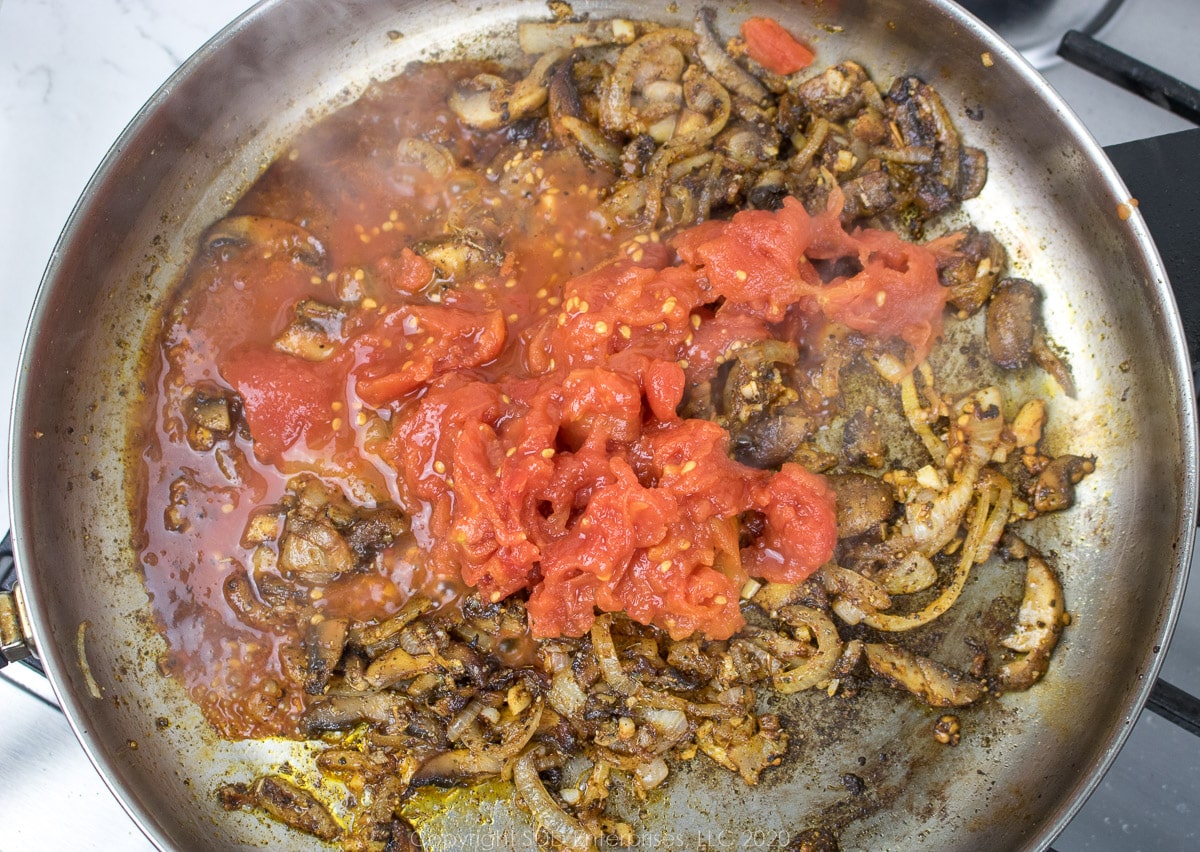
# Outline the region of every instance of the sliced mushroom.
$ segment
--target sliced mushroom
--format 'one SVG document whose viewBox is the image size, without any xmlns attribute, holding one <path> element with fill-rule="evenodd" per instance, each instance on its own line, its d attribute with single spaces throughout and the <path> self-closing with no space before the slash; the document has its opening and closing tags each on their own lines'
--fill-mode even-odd
<svg viewBox="0 0 1200 852">
<path fill-rule="evenodd" d="M 586 160 L 590 159 L 615 167 L 621 160 L 621 148 L 602 134 L 600 130 L 586 120 L 583 107 L 573 74 L 580 55 L 578 51 L 574 51 L 558 65 L 549 83 L 549 116 L 553 133 L 563 144 L 574 144 Z"/>
<path fill-rule="evenodd" d="M 481 74 L 459 84 L 449 96 L 448 105 L 464 123 L 481 130 L 492 130 L 525 117 L 544 105 L 548 96 L 547 80 L 552 67 L 566 55 L 566 50 L 558 49 L 542 54 L 527 76 L 514 85 L 502 78 L 491 74 Z"/>
<path fill-rule="evenodd" d="M 283 777 L 276 775 L 268 775 L 259 778 L 250 789 L 243 785 L 229 785 L 222 787 L 219 794 L 222 805 L 227 810 L 246 808 L 263 810 L 272 818 L 289 826 L 327 841 L 333 841 L 342 834 L 342 829 L 325 805 L 311 793 Z"/>
<path fill-rule="evenodd" d="M 284 535 L 280 542 L 279 567 L 283 572 L 311 578 L 324 578 L 354 570 L 355 562 L 353 551 L 334 525 L 324 517 L 309 518 L 292 514 L 287 521 Z"/>
<path fill-rule="evenodd" d="M 1039 329 L 1034 341 L 1032 351 L 1032 357 L 1039 367 L 1055 379 L 1066 395 L 1073 398 L 1076 393 L 1074 381 L 1069 366 L 1056 352 Z"/>
<path fill-rule="evenodd" d="M 907 690 L 929 705 L 937 707 L 957 707 L 969 705 L 980 699 L 985 693 L 985 687 L 962 674 L 929 658 L 918 655 L 890 643 L 866 643 L 863 647 L 871 670 L 891 686 Z"/>
<path fill-rule="evenodd" d="M 282 254 L 309 266 L 323 268 L 326 256 L 324 246 L 306 229 L 287 221 L 269 217 L 248 215 L 226 217 L 215 224 L 205 233 L 204 244 L 207 249 L 215 249 L 227 246 L 258 250 L 265 255 Z"/>
<path fill-rule="evenodd" d="M 1055 352 L 1044 334 L 1041 317 L 1041 292 L 1035 285 L 1025 279 L 1009 278 L 998 283 L 989 303 L 987 313 L 986 336 L 990 356 L 995 363 L 1010 370 L 1026 366 L 1031 360 L 1053 377 L 1067 395 L 1074 397 L 1075 386 L 1068 366 Z"/>
<path fill-rule="evenodd" d="M 999 688 L 1005 691 L 1018 691 L 1028 689 L 1046 673 L 1051 656 L 1066 622 L 1062 587 L 1050 566 L 1040 554 L 1014 537 L 1009 540 L 1010 555 L 1027 560 L 1024 594 L 1013 631 L 1000 642 L 1006 647 L 1024 655 L 1000 668 L 996 678 Z"/>
<path fill-rule="evenodd" d="M 838 122 L 849 118 L 861 109 L 865 102 L 865 86 L 870 80 L 861 65 L 851 60 L 830 67 L 799 85 L 796 90 L 796 94 L 811 113 L 828 121 Z"/>
<path fill-rule="evenodd" d="M 1034 284 L 1024 279 L 1006 278 L 997 285 L 987 308 L 986 337 L 989 353 L 994 363 L 1007 369 L 1016 369 L 1029 364 L 1039 320 L 1041 293 Z"/>
<path fill-rule="evenodd" d="M 889 520 L 895 505 L 892 488 L 877 477 L 856 473 L 826 475 L 826 481 L 837 496 L 837 522 L 839 538 L 848 538 L 879 532 L 881 526 Z"/>
<path fill-rule="evenodd" d="M 442 669 L 437 657 L 431 654 L 413 655 L 402 648 L 398 647 L 387 652 L 371 663 L 366 672 L 366 678 L 373 688 L 385 688 L 415 677 L 424 673 L 438 671 Z"/>
<path fill-rule="evenodd" d="M 342 326 L 346 312 L 338 306 L 325 305 L 311 299 L 304 299 L 297 303 L 295 310 L 295 318 L 275 340 L 273 346 L 276 350 L 307 361 L 317 362 L 326 360 L 337 351 L 337 346 L 343 341 Z"/>
<path fill-rule="evenodd" d="M 969 199 L 977 197 L 985 186 L 988 174 L 988 161 L 986 152 L 980 149 L 963 145 L 961 152 L 958 194 L 961 199 Z"/>
<path fill-rule="evenodd" d="M 222 584 L 222 593 L 229 607 L 243 624 L 262 630 L 281 630 L 285 624 L 274 608 L 260 600 L 245 568 L 238 564 L 226 577 Z"/>
<path fill-rule="evenodd" d="M 1039 512 L 1061 511 L 1074 504 L 1074 486 L 1095 469 L 1095 458 L 1065 455 L 1054 459 L 1040 473 L 1033 489 L 1033 508 Z"/>
<path fill-rule="evenodd" d="M 886 447 L 877 416 L 877 411 L 872 405 L 853 413 L 847 420 L 843 429 L 842 446 L 842 453 L 847 463 L 854 465 L 862 464 L 874 468 L 882 468 L 885 460 Z"/>
<path fill-rule="evenodd" d="M 350 642 L 374 657 L 398 644 L 401 631 L 416 619 L 434 608 L 434 603 L 426 597 L 414 596 L 409 599 L 395 615 L 379 623 L 357 624 L 351 628 Z"/>
<path fill-rule="evenodd" d="M 212 450 L 217 441 L 229 436 L 234 428 L 236 398 L 231 392 L 216 388 L 198 388 L 189 396 L 184 408 L 184 419 L 188 426 L 187 435 L 189 446 L 198 451 Z"/>
<path fill-rule="evenodd" d="M 398 143 L 396 151 L 397 161 L 402 164 L 409 164 L 417 166 L 434 178 L 445 179 L 456 169 L 457 165 L 452 154 L 444 147 L 424 139 L 413 137 L 406 137 Z"/>
<path fill-rule="evenodd" d="M 332 731 L 348 730 L 364 722 L 382 725 L 392 721 L 406 712 L 404 697 L 392 692 L 384 691 L 371 693 L 327 695 L 310 701 L 301 721 L 310 736 Z"/>
<path fill-rule="evenodd" d="M 344 531 L 344 536 L 360 565 L 369 563 L 377 553 L 393 544 L 398 538 L 409 531 L 409 521 L 400 510 L 393 506 L 381 506 L 374 509 L 359 510 L 350 521 L 348 529 Z"/>
<path fill-rule="evenodd" d="M 345 649 L 349 623 L 348 618 L 325 618 L 310 625 L 304 640 L 304 645 L 307 655 L 305 671 L 305 692 L 314 695 L 321 694 L 325 689 Z"/>
<path fill-rule="evenodd" d="M 958 310 L 967 315 L 973 315 L 986 304 L 999 277 L 1004 274 L 1007 264 L 1007 253 L 1002 243 L 989 233 L 979 231 L 972 227 L 946 238 L 955 242 L 957 247 L 938 256 L 939 279 L 942 285 L 950 288 L 950 303 Z"/>
<path fill-rule="evenodd" d="M 494 242 L 478 231 L 471 230 L 458 233 L 445 237 L 418 242 L 411 249 L 432 264 L 440 278 L 447 281 L 460 283 L 480 276 L 494 274 L 504 260 L 504 254 L 496 246 Z"/>
<path fill-rule="evenodd" d="M 423 762 L 414 776 L 413 781 L 414 785 L 458 786 L 466 784 L 475 784 L 487 779 L 500 776 L 504 768 L 504 763 L 500 759 L 479 754 L 476 750 L 463 748 L 440 753 Z"/>
<path fill-rule="evenodd" d="M 789 193 L 786 173 L 781 169 L 775 168 L 766 170 L 757 176 L 754 183 L 747 193 L 747 200 L 750 206 L 757 209 L 778 210 Z"/>
<path fill-rule="evenodd" d="M 938 179 L 952 198 L 962 198 L 955 193 L 959 188 L 961 148 L 960 138 L 939 96 L 935 90 L 916 77 L 896 78 L 888 93 L 887 106 L 889 113 L 899 130 L 903 144 L 909 147 L 927 147 L 937 151 Z"/>
<path fill-rule="evenodd" d="M 841 187 L 845 203 L 843 210 L 843 221 L 872 217 L 896 204 L 896 197 L 890 177 L 882 170 L 867 171 L 844 183 Z"/>
</svg>

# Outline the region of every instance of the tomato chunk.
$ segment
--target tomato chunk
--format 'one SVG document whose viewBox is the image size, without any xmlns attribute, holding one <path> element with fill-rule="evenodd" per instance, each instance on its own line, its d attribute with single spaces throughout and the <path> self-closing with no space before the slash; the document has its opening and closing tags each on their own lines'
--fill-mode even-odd
<svg viewBox="0 0 1200 852">
<path fill-rule="evenodd" d="M 755 491 L 754 502 L 767 519 L 765 533 L 743 554 L 750 574 L 773 582 L 796 583 L 804 580 L 831 558 L 836 544 L 836 519 L 834 494 L 823 478 L 796 464 L 788 463 L 764 486 Z"/>
<path fill-rule="evenodd" d="M 503 348 L 506 337 L 506 324 L 502 312 L 494 310 L 480 314 L 455 307 L 431 305 L 411 306 L 405 305 L 386 315 L 379 339 L 367 337 L 359 341 L 358 347 L 364 366 L 358 370 L 357 393 L 368 405 L 381 406 L 398 399 L 447 371 L 479 366 L 495 358 Z"/>
<path fill-rule="evenodd" d="M 786 76 L 797 72 L 811 65 L 814 59 L 813 51 L 799 42 L 774 19 L 765 17 L 754 17 L 748 19 L 742 24 L 741 33 L 746 42 L 747 50 L 751 58 L 772 73 Z"/>
<path fill-rule="evenodd" d="M 331 435 L 332 403 L 337 397 L 335 380 L 329 369 L 275 351 L 247 350 L 224 362 L 221 367 L 222 374 L 242 399 L 244 415 L 254 441 L 254 453 L 263 462 L 279 464 L 292 447 L 303 441 L 318 446 L 326 442 Z"/>
</svg>

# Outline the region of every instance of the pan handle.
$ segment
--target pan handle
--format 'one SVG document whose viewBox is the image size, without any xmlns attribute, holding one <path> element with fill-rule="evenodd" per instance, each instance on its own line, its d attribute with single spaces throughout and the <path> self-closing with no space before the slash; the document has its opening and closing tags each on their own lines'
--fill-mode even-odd
<svg viewBox="0 0 1200 852">
<path fill-rule="evenodd" d="M 1107 146 L 1105 152 L 1138 202 L 1138 208 L 1159 250 L 1179 310 L 1194 375 L 1200 376 L 1200 240 L 1195 239 L 1195 223 L 1200 220 L 1200 197 L 1177 190 L 1193 181 L 1200 185 L 1200 159 L 1194 155 L 1200 148 L 1200 127 L 1135 142 Z M 1172 175 L 1172 180 L 1164 180 L 1162 175 Z"/>
<path fill-rule="evenodd" d="M 17 579 L 15 562 L 10 533 L 6 533 L 0 544 L 0 669 L 10 663 L 21 662 L 40 673 L 45 674 L 33 651 L 32 635 L 28 627 L 29 619 Z"/>
<path fill-rule="evenodd" d="M 1148 100 L 1194 123 L 1200 124 L 1200 90 L 1111 47 L 1080 31 L 1070 30 L 1064 36 L 1058 49 L 1059 56 L 1075 65 Z"/>
</svg>

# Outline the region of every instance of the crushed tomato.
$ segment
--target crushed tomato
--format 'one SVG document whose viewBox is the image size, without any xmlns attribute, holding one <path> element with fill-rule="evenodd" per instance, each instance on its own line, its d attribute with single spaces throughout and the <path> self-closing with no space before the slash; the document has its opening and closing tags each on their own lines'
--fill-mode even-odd
<svg viewBox="0 0 1200 852">
<path fill-rule="evenodd" d="M 760 17 L 748 18 L 742 25 L 741 30 L 749 56 L 773 74 L 790 75 L 807 67 L 814 61 L 814 54 L 811 49 L 797 41 L 788 31 L 772 18 Z"/>
<path fill-rule="evenodd" d="M 174 664 L 220 729 L 243 737 L 253 730 L 288 730 L 299 710 L 253 705 L 256 678 L 279 677 L 284 636 L 248 625 L 221 603 L 232 560 L 250 565 L 250 549 L 211 544 L 238 541 L 258 507 L 278 505 L 295 473 L 314 473 L 361 504 L 392 500 L 411 516 L 412 532 L 380 558 L 381 574 L 347 575 L 322 584 L 318 607 L 326 617 L 390 615 L 413 593 L 449 604 L 469 585 L 488 598 L 525 594 L 532 632 L 541 637 L 584 634 L 598 611 L 617 611 L 681 636 L 728 637 L 743 624 L 738 602 L 747 577 L 796 583 L 829 559 L 835 543 L 834 498 L 823 479 L 792 463 L 775 472 L 747 467 L 730 458 L 730 435 L 716 423 L 679 416 L 687 392 L 715 379 L 733 347 L 779 339 L 796 345 L 810 368 L 819 368 L 826 327 L 839 324 L 867 336 L 904 340 L 916 364 L 938 337 L 945 296 L 931 251 L 882 232 L 842 229 L 836 188 L 826 211 L 812 216 L 793 198 L 775 212 L 752 210 L 677 233 L 667 241 L 612 224 L 597 212 L 597 195 L 608 179 L 567 151 L 537 151 L 528 157 L 527 180 L 446 182 L 391 158 L 340 156 L 350 138 L 364 151 L 393 151 L 398 137 L 433 137 L 461 162 L 491 163 L 493 140 L 458 126 L 444 105 L 451 85 L 474 68 L 429 64 L 386 85 L 297 143 L 298 157 L 279 160 L 233 212 L 302 223 L 325 247 L 328 274 L 319 275 L 302 257 L 223 246 L 198 260 L 165 329 L 156 442 L 146 458 L 150 505 L 169 505 L 183 472 L 189 495 L 187 528 L 167 528 L 148 517 L 144 531 L 147 585 L 162 623 L 170 625 Z M 479 223 L 505 255 L 498 270 L 449 284 L 413 246 L 440 235 L 462 210 L 490 210 Z M 231 453 L 196 453 L 182 438 L 181 412 L 193 387 L 236 390 L 245 428 L 231 435 Z M 323 361 L 306 361 L 275 348 L 302 299 L 337 307 L 332 350 Z M 223 646 L 240 648 L 248 662 L 216 692 Z"/>
<path fill-rule="evenodd" d="M 638 250 L 567 281 L 560 308 L 527 330 L 516 344 L 524 370 L 499 376 L 457 370 L 432 379 L 423 394 L 403 406 L 383 455 L 400 472 L 413 498 L 430 503 L 428 539 L 434 570 L 460 576 L 492 601 L 526 589 L 531 628 L 536 637 L 577 636 L 589 630 L 596 611 L 623 611 L 639 622 L 657 625 L 677 638 L 697 633 L 725 639 L 742 626 L 739 593 L 748 577 L 798 583 L 831 558 L 836 540 L 834 496 L 822 478 L 791 462 L 775 473 L 743 466 L 730 457 L 728 432 L 712 422 L 678 417 L 692 356 L 705 360 L 699 347 L 728 324 L 735 339 L 748 328 L 766 332 L 798 306 L 867 333 L 904 338 L 922 358 L 939 328 L 945 297 L 930 252 L 876 231 L 843 232 L 834 209 L 812 218 L 796 200 L 789 198 L 779 212 L 749 211 L 679 233 L 669 249 Z M 810 249 L 823 259 L 853 257 L 862 268 L 857 273 L 822 282 L 806 253 Z M 741 519 L 751 511 L 764 519 L 760 536 L 743 545 Z"/>
</svg>

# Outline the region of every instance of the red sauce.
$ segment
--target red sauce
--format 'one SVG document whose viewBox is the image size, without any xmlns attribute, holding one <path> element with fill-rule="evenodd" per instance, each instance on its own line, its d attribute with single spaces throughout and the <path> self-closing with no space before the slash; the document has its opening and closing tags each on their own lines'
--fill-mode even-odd
<svg viewBox="0 0 1200 852">
<path fill-rule="evenodd" d="M 412 516 L 413 533 L 380 554 L 373 572 L 343 574 L 323 584 L 286 578 L 319 615 L 383 619 L 415 592 L 450 602 L 468 586 L 490 599 L 525 593 L 534 636 L 582 635 L 598 611 L 621 611 L 680 637 L 696 632 L 723 639 L 742 626 L 738 594 L 749 575 L 788 583 L 801 580 L 830 558 L 835 542 L 833 495 L 821 478 L 792 463 L 775 473 L 745 467 L 729 458 L 727 433 L 714 423 L 677 415 L 687 387 L 709 380 L 729 343 L 785 335 L 806 347 L 832 319 L 865 333 L 900 337 L 922 356 L 938 332 L 944 297 L 929 252 L 879 232 L 844 233 L 834 210 L 812 218 L 792 199 L 779 212 L 747 211 L 724 223 L 706 223 L 667 240 L 617 227 L 599 212 L 598 193 L 614 176 L 584 166 L 573 152 L 538 150 L 462 128 L 444 105 L 450 83 L 479 67 L 450 64 L 415 68 L 312 129 L 255 184 L 233 212 L 285 220 L 305 228 L 324 248 L 319 270 L 303 253 L 216 246 L 199 254 L 166 319 L 146 427 L 143 565 L 151 597 L 171 650 L 166 663 L 227 737 L 293 732 L 304 701 L 280 655 L 298 646 L 300 625 L 248 625 L 232 611 L 221 590 L 231 571 L 250 567 L 254 551 L 241 540 L 253 509 L 281 500 L 289 476 L 309 470 L 362 505 L 393 501 Z M 476 228 L 503 250 L 503 262 L 485 275 L 446 287 L 412 247 L 459 227 Z M 236 390 L 247 430 L 214 452 L 191 449 L 181 411 L 193 390 L 206 385 Z M 340 344 L 326 360 L 308 362 L 273 348 L 303 299 L 344 307 Z M 415 136 L 442 145 L 461 167 L 444 180 L 396 155 L 399 140 Z M 822 281 L 809 259 L 856 257 L 861 273 Z M 186 484 L 185 524 L 163 524 L 173 482 Z M 762 519 L 762 532 L 746 545 L 741 520 L 749 512 Z"/>
</svg>

